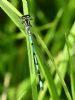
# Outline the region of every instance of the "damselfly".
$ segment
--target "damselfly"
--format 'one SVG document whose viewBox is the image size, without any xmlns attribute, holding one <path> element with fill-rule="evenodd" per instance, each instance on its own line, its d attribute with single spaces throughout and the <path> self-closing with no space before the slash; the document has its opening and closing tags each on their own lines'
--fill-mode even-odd
<svg viewBox="0 0 75 100">
<path fill-rule="evenodd" d="M 38 76 L 39 80 L 40 89 L 43 89 L 43 83 L 41 79 L 40 72 L 38 65 L 38 63 L 36 55 L 34 48 L 34 44 L 32 40 L 32 37 L 31 26 L 30 22 L 31 18 L 29 14 L 22 16 L 22 20 L 24 24 L 27 34 L 29 37 L 29 41 L 31 45 L 32 49 L 34 62 Z"/>
</svg>

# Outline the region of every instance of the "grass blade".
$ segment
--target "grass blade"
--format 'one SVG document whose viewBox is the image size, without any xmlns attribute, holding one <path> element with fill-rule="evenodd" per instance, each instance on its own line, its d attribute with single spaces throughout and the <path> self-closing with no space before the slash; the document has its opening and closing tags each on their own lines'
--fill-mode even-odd
<svg viewBox="0 0 75 100">
<path fill-rule="evenodd" d="M 32 90 L 32 94 L 33 100 L 37 100 L 38 98 L 37 88 L 36 79 L 36 75 L 34 62 L 33 53 L 31 44 L 29 38 L 28 34 L 26 39 L 27 41 L 27 48 L 29 61 L 30 71 L 31 84 Z M 29 14 L 28 13 L 28 9 L 27 2 L 26 0 L 22 0 L 23 4 L 23 10 L 25 15 Z M 25 6 L 26 6 L 26 7 L 25 8 Z"/>
<path fill-rule="evenodd" d="M 73 100 L 75 100 L 75 45 L 74 45 L 71 58 L 71 67 L 70 74 L 71 84 L 71 88 L 72 96 Z M 71 31 L 71 32 L 75 38 L 75 36 L 74 33 L 75 35 L 75 22 L 72 28 Z"/>
<path fill-rule="evenodd" d="M 4 11 L 10 18 L 16 25 L 21 31 L 23 33 L 26 33 L 24 31 L 24 27 L 21 21 L 21 18 L 20 18 L 22 15 L 16 8 L 7 1 L 6 0 L 4 1 L 5 0 L 0 0 L 0 6 Z M 23 35 L 26 36 L 25 34 Z"/>
<path fill-rule="evenodd" d="M 21 18 L 19 18 L 23 15 L 19 12 L 18 11 L 15 7 L 13 7 L 8 1 L 4 0 L 6 1 L 3 0 L 0 0 L 0 6 L 11 19 L 21 31 L 23 34 L 24 32 L 24 36 L 27 36 L 25 34 L 25 30 L 23 25 L 21 21 Z M 30 45 L 28 35 L 26 39 L 27 39 L 27 46 L 28 50 L 29 62 L 30 67 L 31 81 L 32 79 L 31 84 L 33 88 L 32 90 L 33 92 L 32 91 L 33 96 L 33 100 L 37 100 L 37 91 L 36 87 L 35 83 L 36 85 L 35 79 L 36 81 L 35 76 L 36 76 L 35 73 L 35 69 L 34 65 L 33 61 L 34 63 L 33 59 L 33 55 L 31 50 L 31 46 Z M 35 92 L 35 96 L 34 94 Z"/>
<path fill-rule="evenodd" d="M 43 57 L 41 52 L 40 49 L 39 49 L 36 47 L 37 56 L 40 67 L 41 70 L 45 78 L 48 83 L 48 88 L 53 100 L 60 100 L 58 94 L 55 84 L 54 84 L 52 76 L 48 69 L 48 66 L 46 65 L 44 57 Z"/>
</svg>

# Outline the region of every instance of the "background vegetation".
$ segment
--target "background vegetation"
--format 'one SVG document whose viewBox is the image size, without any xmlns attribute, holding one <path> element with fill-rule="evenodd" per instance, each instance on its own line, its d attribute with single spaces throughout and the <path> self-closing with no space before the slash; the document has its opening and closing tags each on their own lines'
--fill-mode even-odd
<svg viewBox="0 0 75 100">
<path fill-rule="evenodd" d="M 39 65 L 41 72 L 42 79 L 44 83 L 44 88 L 42 92 L 39 88 L 37 74 L 32 76 L 32 72 L 34 68 L 34 64 L 32 63 L 33 61 L 33 57 L 28 55 L 28 52 L 32 51 L 31 50 L 31 49 L 28 45 L 29 41 L 25 38 L 27 37 L 25 32 L 24 27 L 20 18 L 25 10 L 24 7 L 25 5 L 24 0 L 0 0 L 0 100 L 75 100 L 75 22 L 74 24 L 75 16 L 75 0 L 28 0 L 29 12 L 33 20 L 30 22 L 32 22 L 33 40 L 35 44 L 35 49 L 37 56 Z M 30 81 L 30 76 L 32 77 Z"/>
</svg>

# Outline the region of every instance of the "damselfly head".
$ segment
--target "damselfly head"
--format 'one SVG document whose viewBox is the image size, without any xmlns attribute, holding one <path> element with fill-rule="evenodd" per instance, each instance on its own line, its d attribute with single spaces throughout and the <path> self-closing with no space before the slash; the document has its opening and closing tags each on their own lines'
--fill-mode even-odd
<svg viewBox="0 0 75 100">
<path fill-rule="evenodd" d="M 31 15 L 24 15 L 20 18 L 22 19 L 22 23 L 24 23 L 27 27 L 30 26 L 31 28 L 30 20 L 32 20 L 30 16 Z"/>
<path fill-rule="evenodd" d="M 24 15 L 21 17 L 23 21 L 30 20 L 31 20 L 33 19 L 29 16 L 31 15 Z"/>
</svg>

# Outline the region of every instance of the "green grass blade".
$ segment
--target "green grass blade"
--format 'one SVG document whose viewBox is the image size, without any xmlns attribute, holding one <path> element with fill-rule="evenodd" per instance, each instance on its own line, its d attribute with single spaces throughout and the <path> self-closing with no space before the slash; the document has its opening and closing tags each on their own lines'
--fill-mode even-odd
<svg viewBox="0 0 75 100">
<path fill-rule="evenodd" d="M 30 71 L 31 82 L 32 92 L 32 96 L 33 100 L 37 100 L 38 98 L 37 88 L 36 79 L 36 75 L 34 62 L 33 53 L 31 44 L 29 38 L 28 34 L 27 36 L 27 40 L 26 38 L 27 42 L 27 48 L 29 61 Z M 27 2 L 26 0 L 22 0 L 23 4 L 23 10 L 25 15 L 29 14 L 28 13 L 28 9 Z M 26 7 L 25 8 L 25 6 L 26 6 Z"/>
<path fill-rule="evenodd" d="M 21 21 L 21 18 L 20 18 L 22 15 L 16 8 L 7 1 L 6 0 L 4 1 L 5 0 L 0 0 L 0 6 L 4 11 L 10 18 L 16 25 L 21 31 L 22 32 L 23 32 L 26 37 L 26 35 L 24 31 L 24 27 Z"/>
<path fill-rule="evenodd" d="M 26 96 L 27 93 L 30 88 L 30 79 L 27 79 L 21 83 L 18 88 L 17 93 L 17 100 L 21 100 L 22 98 Z"/>
<path fill-rule="evenodd" d="M 23 15 L 19 12 L 18 11 L 15 7 L 13 7 L 8 1 L 4 0 L 6 1 L 2 0 L 0 2 L 0 6 L 11 19 L 21 31 L 22 32 L 24 33 L 24 36 L 26 36 L 25 34 L 25 30 L 23 25 L 21 21 L 21 18 L 19 18 Z M 32 90 L 33 92 L 32 91 L 33 97 L 34 99 L 32 100 L 37 100 L 37 93 L 36 84 L 35 79 L 36 81 L 35 76 L 35 69 L 34 65 L 33 56 L 31 49 L 31 47 L 29 43 L 29 38 L 28 37 L 26 38 L 27 40 L 27 46 L 28 50 L 29 62 L 30 67 L 31 79 L 31 81 L 32 79 L 31 84 L 33 88 Z M 34 96 L 34 94 L 35 94 L 35 95 Z"/>
<path fill-rule="evenodd" d="M 30 88 L 30 81 L 31 80 L 27 79 L 25 80 L 19 84 L 17 88 L 11 88 L 8 90 L 8 94 L 9 100 L 13 100 L 15 93 L 15 89 L 17 91 L 16 95 L 16 99 L 18 100 L 22 100 L 22 98 L 26 96 L 28 91 Z"/>
<path fill-rule="evenodd" d="M 72 96 L 73 100 L 75 100 L 75 67 L 74 69 L 75 65 L 75 56 L 74 54 L 71 58 L 71 67 L 70 74 L 71 84 L 71 88 Z"/>
<path fill-rule="evenodd" d="M 52 56 L 47 47 L 43 41 L 39 36 L 37 33 L 36 37 L 41 45 L 42 45 L 43 48 L 46 52 L 49 58 L 49 60 L 50 58 L 52 62 L 57 73 L 61 81 L 61 83 L 64 89 L 65 93 L 68 99 L 69 97 L 70 99 L 71 100 L 71 97 L 67 87 L 64 80 L 61 75 L 59 71 L 58 70 L 53 57 Z"/>
<path fill-rule="evenodd" d="M 41 70 L 45 78 L 48 83 L 48 88 L 53 100 L 59 100 L 59 98 L 55 84 L 54 84 L 52 76 L 48 69 L 48 66 L 46 65 L 44 57 L 43 57 L 41 52 L 40 49 L 39 49 L 36 47 L 37 56 L 40 67 Z"/>
<path fill-rule="evenodd" d="M 70 74 L 71 84 L 71 88 L 72 96 L 73 100 L 75 100 L 75 45 L 74 45 L 71 58 L 71 67 Z M 72 35 L 73 34 L 75 34 L 75 22 L 71 30 Z M 74 37 L 75 37 L 75 36 L 74 35 Z"/>
<path fill-rule="evenodd" d="M 62 78 L 64 79 L 67 69 L 67 64 L 69 59 L 68 52 L 66 44 L 63 51 L 63 54 L 62 61 L 66 61 L 64 62 L 63 62 L 60 64 L 58 69 L 61 74 Z M 68 37 L 68 41 L 71 46 L 69 48 L 70 54 L 72 49 L 72 48 L 74 44 L 74 39 L 75 33 L 73 32 L 72 34 L 72 29 Z M 61 82 L 57 74 L 56 74 L 55 78 L 55 82 L 57 85 L 58 91 L 60 95 L 61 92 L 61 83 L 60 85 Z M 72 26 L 75 27 L 75 24 Z M 64 66 L 64 67 L 63 68 L 63 66 Z"/>
<path fill-rule="evenodd" d="M 36 80 L 36 76 L 34 63 L 32 49 L 31 44 L 29 42 L 29 38 L 27 38 L 27 46 L 28 54 L 29 62 L 30 72 L 31 84 L 32 90 L 32 94 L 33 100 L 37 100 L 38 98 L 37 89 Z"/>
<path fill-rule="evenodd" d="M 27 1 L 26 0 L 22 0 L 23 4 L 23 11 L 25 15 L 28 15 L 28 10 Z"/>
<path fill-rule="evenodd" d="M 44 39 L 45 45 L 46 43 L 47 47 L 53 38 L 54 37 L 56 28 L 59 21 L 63 13 L 63 9 L 60 9 L 57 14 L 56 17 L 53 22 L 53 27 L 50 29 L 48 31 Z"/>
</svg>

